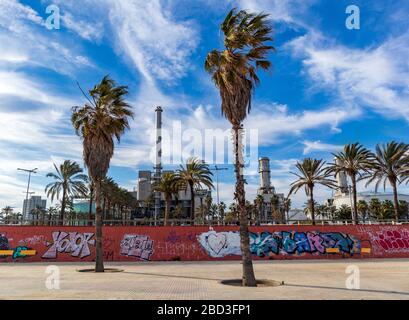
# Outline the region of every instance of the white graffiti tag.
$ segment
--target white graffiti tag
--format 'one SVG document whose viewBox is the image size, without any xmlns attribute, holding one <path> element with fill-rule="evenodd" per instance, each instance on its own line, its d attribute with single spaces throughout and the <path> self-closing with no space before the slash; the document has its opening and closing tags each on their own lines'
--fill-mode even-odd
<svg viewBox="0 0 409 320">
<path fill-rule="evenodd" d="M 143 260 L 149 260 L 151 255 L 153 254 L 153 240 L 150 239 L 149 236 L 145 235 L 129 234 L 125 234 L 120 244 L 120 254 L 125 255 L 131 257 L 136 257 Z"/>
<path fill-rule="evenodd" d="M 240 242 L 240 238 L 239 233 L 235 232 L 222 232 L 208 231 L 210 232 L 203 233 L 198 236 L 198 240 L 201 245 L 211 257 L 217 258 L 224 257 L 228 255 L 241 255 Z"/>
<path fill-rule="evenodd" d="M 42 258 L 47 259 L 52 259 L 57 258 L 57 253 L 70 253 L 72 257 L 84 258 L 91 254 L 89 246 L 91 245 L 95 245 L 95 240 L 90 239 L 95 235 L 92 233 L 83 233 L 71 232 L 69 233 L 57 231 L 52 233 L 53 239 L 54 242 L 44 255 L 43 254 Z"/>
</svg>

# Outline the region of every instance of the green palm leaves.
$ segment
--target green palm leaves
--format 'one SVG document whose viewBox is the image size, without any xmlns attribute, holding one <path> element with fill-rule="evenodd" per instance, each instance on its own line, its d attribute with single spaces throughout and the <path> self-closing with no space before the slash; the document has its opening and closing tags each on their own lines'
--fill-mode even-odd
<svg viewBox="0 0 409 320">
<path fill-rule="evenodd" d="M 333 154 L 335 159 L 334 163 L 329 165 L 329 172 L 339 175 L 340 173 L 344 173 L 349 176 L 352 184 L 353 202 L 353 219 L 354 223 L 358 223 L 357 195 L 356 187 L 357 181 L 368 176 L 373 165 L 374 155 L 367 149 L 358 143 L 354 143 L 345 145 L 343 151 Z"/>
<path fill-rule="evenodd" d="M 80 197 L 86 195 L 87 191 L 86 183 L 88 180 L 87 176 L 82 173 L 83 171 L 80 167 L 78 163 L 69 160 L 65 160 L 58 168 L 56 164 L 54 164 L 55 172 L 51 172 L 47 174 L 47 177 L 53 178 L 55 181 L 47 185 L 45 189 L 47 196 L 51 198 L 52 202 L 55 198 L 60 200 L 60 194 L 62 197 L 61 201 L 60 216 L 60 224 L 63 224 L 64 216 L 66 208 L 67 203 L 71 197 Z"/>
<path fill-rule="evenodd" d="M 246 117 L 251 108 L 251 97 L 253 88 L 259 84 L 259 79 L 255 71 L 260 68 L 267 70 L 271 67 L 271 62 L 266 59 L 267 55 L 274 50 L 274 47 L 264 44 L 273 40 L 271 36 L 272 29 L 268 22 L 268 15 L 262 14 L 257 15 L 233 9 L 229 13 L 221 25 L 221 29 L 224 34 L 224 43 L 225 49 L 222 51 L 216 50 L 212 50 L 208 55 L 205 62 L 205 70 L 210 73 L 215 84 L 219 89 L 222 102 L 221 110 L 223 115 L 231 122 L 233 126 L 239 126 Z"/>
<path fill-rule="evenodd" d="M 95 181 L 105 178 L 114 150 L 114 144 L 113 137 L 120 141 L 121 136 L 127 128 L 129 130 L 129 118 L 134 117 L 130 105 L 123 99 L 128 93 L 127 87 L 123 86 L 116 86 L 115 81 L 105 76 L 99 84 L 89 91 L 91 98 L 83 107 L 74 107 L 71 120 L 77 134 L 83 138 L 83 148 L 84 161 L 89 173 L 90 177 Z"/>
<path fill-rule="evenodd" d="M 194 219 L 194 212 L 195 208 L 194 193 L 195 189 L 201 189 L 203 185 L 208 188 L 213 188 L 212 176 L 214 176 L 210 170 L 208 165 L 202 161 L 196 158 L 189 158 L 184 166 L 182 164 L 177 171 L 177 178 L 179 181 L 179 187 L 186 190 L 188 185 L 191 193 L 191 198 L 190 219 Z"/>
<path fill-rule="evenodd" d="M 65 196 L 72 197 L 77 197 L 84 196 L 88 190 L 86 186 L 86 183 L 88 179 L 86 175 L 83 172 L 78 163 L 69 160 L 65 160 L 58 168 L 54 163 L 55 173 L 51 172 L 46 175 L 46 176 L 54 179 L 55 181 L 48 184 L 45 189 L 47 196 L 51 198 L 52 202 L 55 198 L 59 199 L 61 194 L 65 194 Z"/>
<path fill-rule="evenodd" d="M 174 175 L 176 174 L 169 172 L 165 172 L 162 176 L 159 182 L 154 186 L 154 190 L 161 192 L 164 196 L 166 203 L 164 221 L 164 226 L 168 225 L 167 224 L 168 219 L 170 210 L 170 205 L 172 198 L 172 196 L 176 194 L 179 190 L 181 182 L 177 175 Z"/>
<path fill-rule="evenodd" d="M 289 192 L 289 196 L 294 193 L 298 192 L 299 188 L 305 188 L 306 195 L 310 197 L 309 202 L 311 216 L 313 225 L 315 225 L 315 217 L 314 194 L 314 187 L 319 184 L 332 188 L 336 187 L 335 180 L 329 178 L 331 175 L 325 167 L 325 163 L 321 158 L 320 160 L 316 159 L 306 158 L 301 163 L 297 161 L 296 167 L 298 170 L 298 172 L 290 172 L 299 178 L 291 184 L 291 187 Z"/>
<path fill-rule="evenodd" d="M 387 182 L 389 182 L 393 190 L 395 219 L 399 220 L 399 205 L 397 191 L 397 184 L 401 183 L 409 178 L 409 158 L 408 154 L 409 150 L 409 145 L 404 143 L 398 143 L 393 141 L 384 145 L 377 145 L 376 148 L 375 157 L 371 167 L 371 174 L 367 184 L 368 185 L 373 182 L 375 182 L 375 189 L 376 191 L 379 187 L 382 183 L 385 190 Z"/>
</svg>

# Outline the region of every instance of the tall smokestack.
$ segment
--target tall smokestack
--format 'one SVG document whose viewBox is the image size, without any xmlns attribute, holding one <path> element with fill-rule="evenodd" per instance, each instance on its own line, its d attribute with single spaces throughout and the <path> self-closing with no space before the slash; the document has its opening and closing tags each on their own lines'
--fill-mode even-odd
<svg viewBox="0 0 409 320">
<path fill-rule="evenodd" d="M 156 115 L 156 151 L 155 172 L 154 179 L 156 183 L 160 181 L 162 173 L 162 165 L 161 161 L 162 155 L 162 132 L 161 134 L 162 126 L 162 115 L 163 109 L 159 106 L 155 109 Z M 155 225 L 157 224 L 157 218 L 160 213 L 161 192 L 155 191 L 154 197 L 155 197 Z"/>
<path fill-rule="evenodd" d="M 340 172 L 336 174 L 336 178 L 337 184 L 338 189 L 337 189 L 336 193 L 347 193 L 349 192 L 348 187 L 347 177 L 345 173 L 346 172 Z M 339 164 L 339 160 L 335 158 L 334 161 L 338 164 Z"/>
<path fill-rule="evenodd" d="M 269 193 L 272 191 L 271 182 L 269 158 L 265 157 L 259 159 L 259 169 L 260 187 L 259 189 L 261 193 Z"/>
</svg>

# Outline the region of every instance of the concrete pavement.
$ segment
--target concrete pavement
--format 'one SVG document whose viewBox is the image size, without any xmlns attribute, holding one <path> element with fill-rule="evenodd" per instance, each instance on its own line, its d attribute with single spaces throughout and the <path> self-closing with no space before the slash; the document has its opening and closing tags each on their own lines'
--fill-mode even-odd
<svg viewBox="0 0 409 320">
<path fill-rule="evenodd" d="M 197 262 L 146 262 L 124 263 L 106 263 L 106 267 L 122 268 L 125 272 L 100 274 L 90 273 L 80 273 L 75 270 L 93 267 L 91 263 L 53 263 L 58 267 L 60 274 L 60 290 L 46 288 L 46 280 L 50 275 L 45 272 L 50 263 L 0 263 L 0 299 L 196 299 L 200 300 L 223 299 L 373 299 L 409 299 L 409 259 L 352 260 L 266 261 L 255 261 L 256 278 L 284 281 L 284 285 L 275 287 L 244 288 L 224 285 L 219 282 L 224 279 L 241 278 L 241 265 L 239 261 Z M 360 275 L 360 290 L 348 290 L 345 283 L 350 274 L 346 274 L 346 268 L 350 265 L 358 266 Z"/>
</svg>

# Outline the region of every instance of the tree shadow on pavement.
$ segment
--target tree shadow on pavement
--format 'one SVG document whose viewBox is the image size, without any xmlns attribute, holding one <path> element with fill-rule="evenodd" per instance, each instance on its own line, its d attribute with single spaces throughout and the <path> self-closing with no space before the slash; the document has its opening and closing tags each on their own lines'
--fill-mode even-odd
<svg viewBox="0 0 409 320">
<path fill-rule="evenodd" d="M 385 290 L 367 289 L 351 289 L 339 287 L 322 286 L 310 285 L 295 284 L 285 283 L 284 286 L 293 287 L 311 288 L 314 289 L 328 289 L 339 290 L 350 291 L 355 292 L 353 291 L 364 292 L 377 293 L 392 294 L 405 295 L 409 296 L 409 292 L 389 291 Z"/>
</svg>

